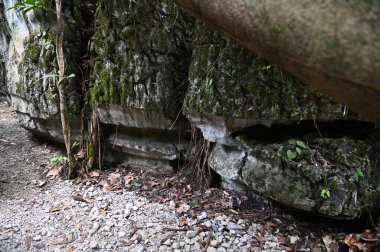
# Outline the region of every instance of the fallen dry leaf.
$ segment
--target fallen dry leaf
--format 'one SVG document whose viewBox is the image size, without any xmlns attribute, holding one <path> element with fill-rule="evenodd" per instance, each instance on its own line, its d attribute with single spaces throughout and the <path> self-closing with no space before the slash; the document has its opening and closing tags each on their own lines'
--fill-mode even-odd
<svg viewBox="0 0 380 252">
<path fill-rule="evenodd" d="M 75 226 L 75 227 L 77 230 L 81 230 L 83 225 L 82 223 L 77 223 Z"/>
<path fill-rule="evenodd" d="M 52 241 L 51 240 L 51 245 L 62 245 L 66 243 L 66 237 L 60 237 L 56 239 Z"/>
<path fill-rule="evenodd" d="M 62 166 L 55 166 L 51 169 L 50 169 L 46 176 L 47 177 L 53 176 L 54 177 L 60 174 L 61 170 L 62 170 Z"/>
<path fill-rule="evenodd" d="M 237 215 L 241 214 L 239 212 L 233 209 L 229 209 L 228 211 L 233 214 Z"/>
<path fill-rule="evenodd" d="M 112 186 L 108 181 L 103 180 L 99 182 L 98 185 L 101 185 L 103 190 L 112 190 L 113 187 Z"/>
<path fill-rule="evenodd" d="M 61 208 L 64 210 L 71 209 L 75 206 L 73 204 L 69 203 L 70 204 L 66 204 Z"/>
<path fill-rule="evenodd" d="M 182 220 L 180 221 L 179 226 L 183 227 L 181 226 L 187 226 L 189 223 L 187 219 Z"/>
<path fill-rule="evenodd" d="M 99 172 L 101 171 L 93 171 L 89 173 L 89 176 L 92 177 L 99 177 L 101 173 Z"/>
<path fill-rule="evenodd" d="M 31 246 L 32 238 L 31 236 L 27 236 L 25 239 L 25 245 L 28 250 L 29 250 L 30 246 Z"/>
<path fill-rule="evenodd" d="M 185 210 L 182 204 L 181 206 L 176 209 L 176 212 L 179 214 L 181 214 L 185 212 Z"/>
<path fill-rule="evenodd" d="M 46 185 L 47 183 L 45 179 L 44 181 L 40 181 L 38 185 L 39 188 L 40 186 L 40 188 Z"/>
<path fill-rule="evenodd" d="M 357 238 L 352 234 L 348 234 L 345 238 L 343 242 L 349 246 L 354 246 L 358 248 L 359 250 L 363 250 L 363 244 L 359 242 Z"/>
<path fill-rule="evenodd" d="M 83 202 L 91 204 L 91 203 L 94 201 L 86 197 L 79 195 L 73 195 L 72 197 L 74 200 Z"/>
<path fill-rule="evenodd" d="M 128 175 L 124 176 L 124 178 L 125 184 L 129 184 L 133 181 L 134 177 L 130 175 Z"/>
<path fill-rule="evenodd" d="M 54 207 L 49 210 L 51 212 L 57 212 L 61 211 L 61 208 L 59 207 Z"/>
<path fill-rule="evenodd" d="M 120 178 L 120 174 L 118 173 L 111 173 L 107 179 L 111 184 L 112 185 L 116 183 Z"/>
<path fill-rule="evenodd" d="M 78 152 L 75 156 L 77 159 L 84 159 L 86 155 L 86 153 L 85 149 L 82 149 L 79 151 Z"/>
<path fill-rule="evenodd" d="M 74 248 L 72 244 L 68 244 L 66 247 L 66 252 L 73 252 L 73 248 Z"/>
</svg>

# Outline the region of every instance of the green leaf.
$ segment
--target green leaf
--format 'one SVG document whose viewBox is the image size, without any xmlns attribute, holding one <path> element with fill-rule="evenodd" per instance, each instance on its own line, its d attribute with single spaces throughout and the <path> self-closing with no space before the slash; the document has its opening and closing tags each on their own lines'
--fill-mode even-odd
<svg viewBox="0 0 380 252">
<path fill-rule="evenodd" d="M 303 154 L 302 153 L 301 149 L 298 147 L 296 147 L 296 151 L 298 154 L 299 155 Z"/>
<path fill-rule="evenodd" d="M 357 170 L 358 177 L 363 178 L 364 176 L 364 175 L 361 169 L 359 167 Z"/>
<path fill-rule="evenodd" d="M 25 0 L 25 3 L 31 5 L 35 5 L 36 3 L 36 1 L 34 0 Z"/>
<path fill-rule="evenodd" d="M 358 182 L 359 181 L 359 177 L 357 173 L 355 172 L 353 175 L 355 181 Z"/>
<path fill-rule="evenodd" d="M 306 145 L 304 144 L 305 143 L 299 140 L 297 140 L 296 142 L 296 146 L 297 145 L 302 148 L 306 148 Z"/>
<path fill-rule="evenodd" d="M 289 144 L 296 145 L 297 141 L 298 140 L 292 139 L 290 139 L 289 142 Z"/>
<path fill-rule="evenodd" d="M 297 153 L 291 150 L 288 150 L 287 152 L 287 156 L 290 161 L 295 158 L 297 157 Z"/>
</svg>

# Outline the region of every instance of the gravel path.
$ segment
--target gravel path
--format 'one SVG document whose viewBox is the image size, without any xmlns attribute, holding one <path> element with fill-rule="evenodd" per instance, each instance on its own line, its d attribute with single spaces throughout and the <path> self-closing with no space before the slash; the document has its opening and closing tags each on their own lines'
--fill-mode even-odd
<svg viewBox="0 0 380 252">
<path fill-rule="evenodd" d="M 277 237 L 270 234 L 265 234 L 259 247 L 254 247 L 252 242 L 257 240 L 260 224 L 248 224 L 248 220 L 240 219 L 234 222 L 226 214 L 211 218 L 204 211 L 194 218 L 188 217 L 186 228 L 178 226 L 182 221 L 173 207 L 172 203 L 162 204 L 154 203 L 141 196 L 136 192 L 122 191 L 121 193 L 103 190 L 91 183 L 77 184 L 73 181 L 57 179 L 45 181 L 44 173 L 49 169 L 54 150 L 50 147 L 34 141 L 28 132 L 18 126 L 13 112 L 4 103 L 0 104 L 0 252 L 15 251 L 160 251 L 281 251 Z M 90 203 L 74 200 L 73 195 L 79 195 L 91 199 Z"/>
</svg>

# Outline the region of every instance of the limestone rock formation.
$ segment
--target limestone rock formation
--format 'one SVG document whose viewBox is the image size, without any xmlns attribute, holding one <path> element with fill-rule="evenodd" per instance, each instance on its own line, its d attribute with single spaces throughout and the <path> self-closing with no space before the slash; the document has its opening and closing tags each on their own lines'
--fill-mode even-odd
<svg viewBox="0 0 380 252">
<path fill-rule="evenodd" d="M 192 124 L 198 126 L 206 140 L 216 143 L 208 161 L 211 168 L 221 175 L 224 186 L 231 189 L 253 191 L 290 207 L 336 218 L 355 218 L 360 214 L 361 208 L 369 197 L 365 190 L 373 190 L 378 183 L 372 179 L 371 167 L 362 161 L 371 153 L 371 145 L 354 139 L 365 139 L 374 131 L 375 125 L 360 120 L 344 106 L 329 99 L 313 88 L 298 80 L 282 70 L 243 48 L 221 38 L 217 34 L 198 24 L 193 35 L 193 53 L 189 73 L 190 88 L 185 99 L 185 113 Z M 347 127 L 351 127 L 356 134 L 346 131 Z M 305 148 L 293 144 L 298 140 Z"/>
<path fill-rule="evenodd" d="M 181 153 L 187 149 L 189 140 L 186 132 L 181 132 L 189 129 L 189 124 L 184 119 L 181 113 L 182 104 L 188 85 L 187 75 L 191 52 L 190 44 L 193 24 L 193 19 L 168 1 L 130 1 L 119 0 L 115 1 L 99 1 L 99 9 L 92 46 L 94 60 L 91 77 L 93 81 L 90 92 L 89 101 L 97 112 L 101 123 L 108 125 L 118 125 L 107 140 L 108 145 L 112 147 L 112 152 L 119 151 L 130 164 L 149 166 L 162 171 L 171 170 L 171 163 L 183 156 Z"/>
<path fill-rule="evenodd" d="M 0 1 L 2 7 L 1 11 L 3 16 L 4 29 L 1 33 L 3 37 L 0 52 L 1 58 L 5 61 L 0 69 L 5 69 L 0 75 L 4 81 L 1 86 L 6 86 L 8 99 L 17 112 L 22 126 L 42 137 L 57 141 L 62 140 L 62 134 L 60 129 L 58 95 L 56 86 L 58 69 L 56 61 L 55 44 L 55 20 L 54 13 L 48 11 L 30 12 L 26 14 L 6 10 L 14 5 L 14 1 Z M 85 40 L 83 17 L 81 11 L 86 7 L 75 1 L 66 4 L 64 10 L 66 19 L 65 47 L 67 67 L 67 72 L 79 76 L 80 71 L 79 67 L 81 58 L 86 47 Z M 71 114 L 73 129 L 79 129 L 80 121 L 76 120 L 80 111 L 81 88 L 77 79 L 71 79 L 66 89 L 69 98 L 68 105 Z"/>
<path fill-rule="evenodd" d="M 379 160 L 379 136 L 374 124 L 362 120 L 343 105 L 333 101 L 280 68 L 213 32 L 181 10 L 168 0 L 113 0 L 98 0 L 95 8 L 86 1 L 68 1 L 64 7 L 66 27 L 65 50 L 68 74 L 74 73 L 77 77 L 70 80 L 67 90 L 74 137 L 79 135 L 81 111 L 97 113 L 100 122 L 99 137 L 106 161 L 119 163 L 152 169 L 160 173 L 173 172 L 189 154 L 198 152 L 192 151 L 190 126 L 200 128 L 204 139 L 213 143 L 207 164 L 222 177 L 222 186 L 257 193 L 291 207 L 335 218 L 355 218 L 374 193 L 379 190 L 380 174 L 375 165 Z M 62 142 L 56 82 L 57 67 L 55 57 L 55 18 L 45 11 L 24 14 L 6 11 L 14 1 L 0 0 L 0 97 L 6 97 L 17 111 L 21 124 L 37 136 Z"/>
</svg>

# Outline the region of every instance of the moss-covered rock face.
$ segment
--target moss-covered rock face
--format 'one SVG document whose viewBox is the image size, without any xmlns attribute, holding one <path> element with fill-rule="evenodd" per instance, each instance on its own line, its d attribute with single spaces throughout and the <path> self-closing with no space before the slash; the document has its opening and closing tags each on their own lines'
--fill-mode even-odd
<svg viewBox="0 0 380 252">
<path fill-rule="evenodd" d="M 7 55 L 8 47 L 10 39 L 10 30 L 8 24 L 2 21 L 2 25 L 0 27 L 0 39 L 2 46 L 0 46 L 0 100 L 2 100 L 6 99 L 7 94 L 6 79 L 6 68 L 5 63 L 7 60 Z M 5 20 L 4 5 L 0 3 L 0 20 Z"/>
<path fill-rule="evenodd" d="M 185 112 L 191 121 L 196 122 L 200 114 L 207 114 L 211 117 L 222 117 L 232 119 L 244 119 L 252 124 L 265 122 L 269 124 L 276 121 L 323 120 L 343 119 L 348 117 L 345 107 L 332 101 L 311 87 L 301 82 L 279 68 L 267 62 L 262 58 L 231 42 L 223 39 L 216 33 L 209 30 L 202 25 L 198 24 L 194 32 L 192 61 L 190 66 L 189 75 L 191 86 L 185 101 Z M 227 129 L 233 125 L 226 125 Z"/>
<path fill-rule="evenodd" d="M 102 123 L 109 126 L 120 125 L 115 132 L 111 129 L 110 137 L 107 141 L 114 151 L 120 152 L 119 158 L 132 165 L 151 166 L 147 168 L 158 169 L 162 172 L 170 170 L 171 164 L 175 160 L 181 158 L 181 154 L 188 146 L 188 137 L 182 133 L 179 141 L 178 130 L 190 127 L 187 122 L 182 119 L 181 109 L 188 86 L 187 74 L 191 55 L 191 38 L 194 21 L 191 17 L 183 12 L 168 0 L 118 0 L 112 1 L 100 0 L 99 5 L 95 33 L 91 47 L 93 58 L 91 69 L 91 86 L 87 100 L 97 112 Z M 135 138 L 136 129 L 141 138 Z M 112 134 L 116 134 L 116 142 Z"/>
<path fill-rule="evenodd" d="M 95 54 L 95 60 L 92 65 L 92 74 L 93 84 L 88 98 L 92 105 L 103 104 L 113 104 L 147 110 L 154 113 L 158 113 L 165 117 L 175 118 L 182 105 L 182 101 L 188 87 L 187 72 L 191 53 L 190 44 L 193 20 L 177 8 L 171 2 L 163 0 L 145 1 L 107 1 L 101 1 L 96 25 L 96 33 L 93 40 L 92 50 Z"/>
<path fill-rule="evenodd" d="M 6 77 L 7 91 L 12 105 L 19 114 L 20 122 L 24 127 L 38 135 L 42 135 L 56 141 L 63 141 L 61 130 L 59 112 L 59 101 L 57 88 L 58 74 L 58 67 L 56 61 L 56 16 L 55 12 L 48 10 L 36 12 L 31 11 L 26 16 L 21 13 L 7 12 L 6 21 L 11 23 L 9 47 L 6 53 L 6 67 L 8 72 Z M 89 11 L 81 1 L 71 1 L 64 4 L 63 10 L 65 15 L 64 48 L 66 67 L 66 75 L 74 74 L 80 77 L 81 56 L 86 53 L 86 35 L 84 31 L 85 23 L 84 13 Z M 79 125 L 80 104 L 82 99 L 81 94 L 81 85 L 78 78 L 70 78 L 65 83 L 65 88 L 69 112 L 72 123 L 73 135 L 75 135 Z M 7 0 L 4 7 L 9 8 L 13 4 Z"/>
<path fill-rule="evenodd" d="M 249 141 L 239 138 L 242 147 L 240 149 L 217 144 L 211 154 L 209 160 L 211 167 L 231 183 L 232 182 L 245 185 L 257 192 L 285 205 L 299 209 L 336 218 L 355 218 L 360 215 L 361 208 L 365 205 L 371 194 L 370 190 L 375 188 L 376 182 L 372 180 L 371 165 L 369 154 L 371 148 L 362 141 L 346 139 L 316 139 L 308 143 L 297 140 L 273 144 L 263 144 Z M 289 155 L 288 152 L 295 152 L 294 156 Z"/>
</svg>

